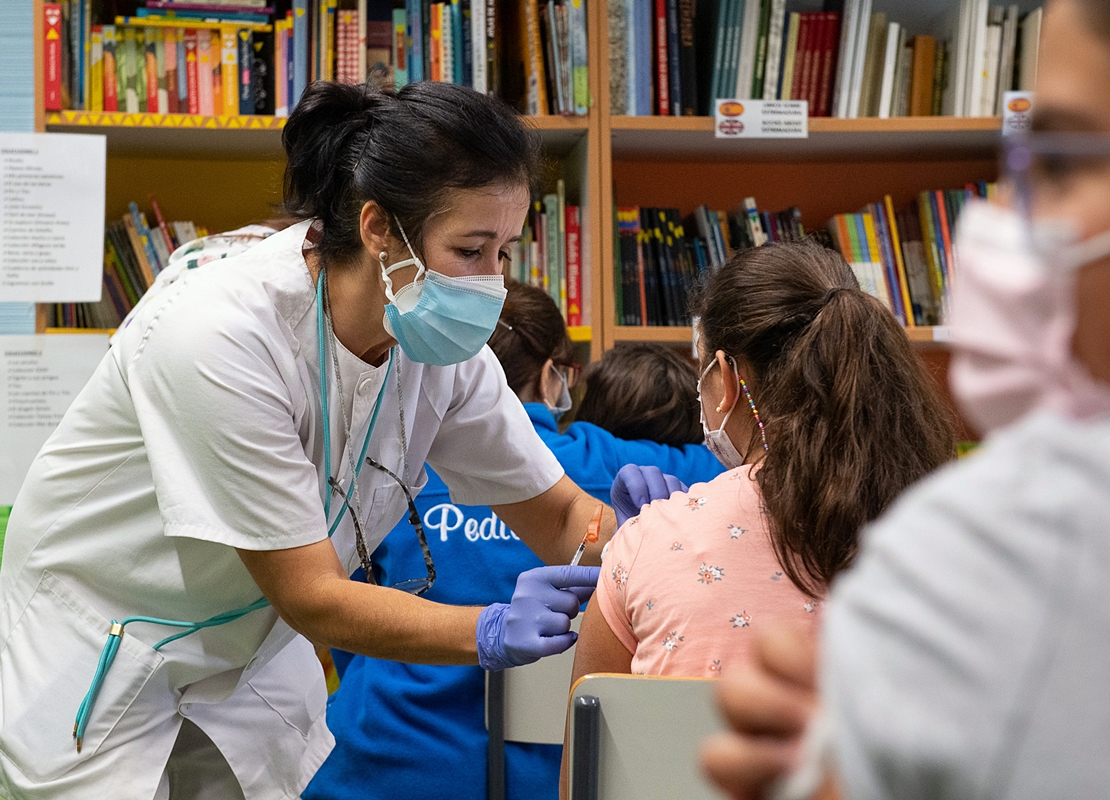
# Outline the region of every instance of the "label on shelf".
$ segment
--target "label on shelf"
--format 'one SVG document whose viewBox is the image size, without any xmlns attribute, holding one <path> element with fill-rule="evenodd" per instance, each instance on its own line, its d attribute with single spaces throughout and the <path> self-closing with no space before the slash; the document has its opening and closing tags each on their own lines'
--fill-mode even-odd
<svg viewBox="0 0 1110 800">
<path fill-rule="evenodd" d="M 1017 135 L 1027 133 L 1031 131 L 1034 102 L 1034 93 L 1026 91 L 1011 91 L 1004 93 L 1002 135 Z"/>
<path fill-rule="evenodd" d="M 107 335 L 53 335 L 5 336 L 0 339 L 0 440 L 4 442 L 5 458 L 0 459 L 0 505 L 12 505 L 32 461 L 107 352 L 109 345 Z"/>
<path fill-rule="evenodd" d="M 39 302 L 99 302 L 103 279 L 106 147 L 104 136 L 87 134 L 0 133 L 0 301 Z"/>
<path fill-rule="evenodd" d="M 786 101 L 718 99 L 715 104 L 715 138 L 808 138 L 808 101 Z"/>
</svg>

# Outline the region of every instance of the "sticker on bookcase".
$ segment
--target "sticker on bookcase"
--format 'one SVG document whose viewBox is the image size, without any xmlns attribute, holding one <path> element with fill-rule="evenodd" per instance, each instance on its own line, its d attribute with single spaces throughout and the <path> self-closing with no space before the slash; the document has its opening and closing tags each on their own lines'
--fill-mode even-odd
<svg viewBox="0 0 1110 800">
<path fill-rule="evenodd" d="M 725 139 L 748 138 L 808 138 L 808 101 L 781 101 L 717 99 L 715 110 L 715 137 Z"/>
<path fill-rule="evenodd" d="M 1026 91 L 1011 91 L 1004 93 L 1002 135 L 1017 135 L 1028 133 L 1031 129 L 1034 104 L 1034 93 Z"/>
</svg>

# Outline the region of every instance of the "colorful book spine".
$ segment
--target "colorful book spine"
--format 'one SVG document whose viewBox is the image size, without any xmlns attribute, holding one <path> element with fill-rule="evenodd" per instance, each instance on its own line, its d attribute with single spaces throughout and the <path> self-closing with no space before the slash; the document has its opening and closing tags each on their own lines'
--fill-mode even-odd
<svg viewBox="0 0 1110 800">
<path fill-rule="evenodd" d="M 437 81 L 443 81 L 443 66 L 442 62 L 443 52 L 442 40 L 443 32 L 443 4 L 434 2 L 431 7 L 431 22 L 428 46 L 430 58 L 430 80 Z"/>
<path fill-rule="evenodd" d="M 407 39 L 406 32 L 406 18 L 404 9 L 394 9 L 392 18 L 393 24 L 393 53 L 392 57 L 394 84 L 398 89 L 408 84 L 409 80 Z M 484 57 L 482 61 L 483 81 L 485 64 Z M 484 50 L 484 38 L 481 38 L 481 42 Z M 476 41 L 481 37 L 475 36 Z"/>
<path fill-rule="evenodd" d="M 62 64 L 63 20 L 61 3 L 43 3 L 44 23 L 44 89 L 45 111 L 59 111 L 63 108 L 62 95 Z"/>
<path fill-rule="evenodd" d="M 122 77 L 124 89 L 123 95 L 125 103 L 124 111 L 128 113 L 139 113 L 139 104 L 138 81 L 139 54 L 137 43 L 137 30 L 128 26 L 123 32 L 123 63 L 124 71 Z"/>
<path fill-rule="evenodd" d="M 119 112 L 119 97 L 117 89 L 118 84 L 117 31 L 114 25 L 104 25 L 102 29 L 103 53 L 103 84 L 104 112 Z"/>
<path fill-rule="evenodd" d="M 187 95 L 187 112 L 192 115 L 201 114 L 201 93 L 199 76 L 201 71 L 200 58 L 200 38 L 196 29 L 187 29 L 183 41 L 186 60 L 185 82 Z"/>
<path fill-rule="evenodd" d="M 534 116 L 547 115 L 549 111 L 542 41 L 540 31 L 538 0 L 525 0 L 526 52 L 526 85 L 527 113 Z"/>
<path fill-rule="evenodd" d="M 218 115 L 225 114 L 224 101 L 223 82 L 221 69 L 222 53 L 222 37 L 220 31 L 213 31 L 209 32 L 210 48 L 210 73 L 207 81 L 212 88 L 212 115 Z"/>
<path fill-rule="evenodd" d="M 222 104 L 216 110 L 219 115 L 233 116 L 239 113 L 240 80 L 239 71 L 239 47 L 237 30 L 229 26 L 221 29 L 219 35 L 220 39 L 220 69 L 219 74 Z"/>
<path fill-rule="evenodd" d="M 582 312 L 581 238 L 581 220 L 580 207 L 573 205 L 567 205 L 565 212 L 566 243 L 565 244 L 566 256 L 567 326 L 579 326 L 583 325 Z"/>
<path fill-rule="evenodd" d="M 307 0 L 293 0 L 292 12 L 293 28 L 293 49 L 292 91 L 289 100 L 289 111 L 291 112 L 298 102 L 307 85 L 308 71 L 309 18 L 307 16 Z"/>
<path fill-rule="evenodd" d="M 238 113 L 242 115 L 252 115 L 256 113 L 253 87 L 252 64 L 254 60 L 254 43 L 252 33 L 249 29 L 238 29 L 237 34 L 238 82 Z"/>
<path fill-rule="evenodd" d="M 654 8 L 655 38 L 654 59 L 656 83 L 656 113 L 661 116 L 667 116 L 671 113 L 668 47 L 667 22 L 667 0 L 655 0 Z"/>
<path fill-rule="evenodd" d="M 89 110 L 99 112 L 104 110 L 103 37 L 103 26 L 92 26 L 90 32 L 89 96 Z"/>
</svg>

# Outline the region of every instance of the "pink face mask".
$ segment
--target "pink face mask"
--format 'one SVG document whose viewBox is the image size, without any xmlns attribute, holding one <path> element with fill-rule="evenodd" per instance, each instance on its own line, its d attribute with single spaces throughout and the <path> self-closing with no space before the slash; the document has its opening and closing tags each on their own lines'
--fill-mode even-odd
<svg viewBox="0 0 1110 800">
<path fill-rule="evenodd" d="M 1011 424 L 1032 411 L 1051 410 L 1079 419 L 1110 413 L 1110 385 L 1094 379 L 1071 353 L 1076 321 L 1075 270 L 1110 253 L 1110 236 L 1102 235 L 1086 242 L 1059 233 L 1065 226 L 1057 224 L 1041 229 L 1055 231 L 1051 245 L 1044 236 L 1030 236 L 1029 224 L 1018 212 L 974 200 L 962 212 L 957 239 L 958 272 L 951 300 L 953 355 L 949 379 L 955 399 L 968 420 L 983 434 Z"/>
</svg>

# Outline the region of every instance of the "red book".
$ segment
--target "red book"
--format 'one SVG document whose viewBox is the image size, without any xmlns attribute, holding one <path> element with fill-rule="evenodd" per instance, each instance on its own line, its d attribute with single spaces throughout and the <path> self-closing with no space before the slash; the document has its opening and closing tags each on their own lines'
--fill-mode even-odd
<svg viewBox="0 0 1110 800">
<path fill-rule="evenodd" d="M 812 60 L 811 41 L 814 26 L 814 13 L 806 12 L 800 15 L 798 39 L 795 58 L 795 69 L 791 97 L 795 100 L 807 100 L 809 66 Z M 810 109 L 810 114 L 814 113 Z"/>
<path fill-rule="evenodd" d="M 199 83 L 198 76 L 198 34 L 196 29 L 190 29 L 185 31 L 184 42 L 186 57 L 186 83 L 188 106 L 188 113 L 195 115 L 200 113 Z M 207 31 L 203 31 L 206 36 Z"/>
<path fill-rule="evenodd" d="M 567 205 L 565 209 L 565 236 L 567 307 L 567 326 L 582 326 L 581 298 L 582 294 L 581 279 L 581 234 L 580 211 L 578 206 Z"/>
<path fill-rule="evenodd" d="M 946 263 L 948 267 L 947 279 L 951 281 L 954 276 L 954 259 L 951 232 L 948 217 L 945 192 L 941 190 L 935 190 L 934 195 L 937 208 L 937 215 L 941 238 L 943 243 Z"/>
<path fill-rule="evenodd" d="M 809 116 L 816 116 L 819 112 L 818 104 L 822 51 L 827 34 L 828 26 L 825 14 L 816 12 L 813 17 L 808 46 L 807 74 L 805 78 L 806 84 L 806 93 L 804 97 L 809 103 Z"/>
<path fill-rule="evenodd" d="M 45 111 L 58 111 L 62 110 L 61 85 L 62 26 L 62 12 L 61 5 L 57 3 L 44 3 L 43 8 L 45 25 L 44 36 L 44 71 Z"/>
<path fill-rule="evenodd" d="M 840 14 L 836 12 L 829 12 L 824 15 L 826 20 L 825 25 L 826 31 L 821 58 L 822 62 L 820 72 L 818 98 L 817 103 L 819 116 L 827 117 L 831 115 L 831 107 L 832 91 L 840 38 Z"/>
<path fill-rule="evenodd" d="M 658 115 L 670 115 L 669 88 L 669 67 L 667 43 L 667 21 L 666 0 L 655 0 L 655 56 L 657 80 L 656 89 Z"/>
</svg>

